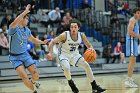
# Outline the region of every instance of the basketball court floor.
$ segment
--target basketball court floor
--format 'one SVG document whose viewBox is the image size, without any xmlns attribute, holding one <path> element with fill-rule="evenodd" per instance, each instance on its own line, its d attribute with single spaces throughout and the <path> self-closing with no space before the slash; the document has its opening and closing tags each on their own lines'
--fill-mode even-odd
<svg viewBox="0 0 140 93">
<path fill-rule="evenodd" d="M 140 73 L 138 73 L 134 74 L 133 79 L 134 77 L 135 81 L 139 86 L 139 88 L 125 88 L 124 85 L 124 81 L 126 77 L 126 73 L 121 73 L 117 74 L 105 74 L 95 75 L 96 80 L 98 84 L 99 84 L 103 87 L 107 89 L 107 91 L 103 93 L 140 93 Z M 46 78 L 40 79 L 41 87 L 42 88 L 38 89 L 38 93 L 72 93 L 69 86 L 68 87 L 67 80 L 63 77 L 60 77 L 56 78 Z M 25 87 L 21 80 L 13 80 L 11 81 L 0 81 L 0 93 L 32 93 L 29 89 Z M 79 93 L 92 93 L 90 84 L 86 77 L 87 76 L 73 76 L 73 79 L 77 85 L 80 91 Z"/>
</svg>

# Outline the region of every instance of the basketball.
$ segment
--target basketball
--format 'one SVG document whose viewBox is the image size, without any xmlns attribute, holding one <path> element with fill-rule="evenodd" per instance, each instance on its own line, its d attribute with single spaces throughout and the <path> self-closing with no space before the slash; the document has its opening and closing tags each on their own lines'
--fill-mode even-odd
<svg viewBox="0 0 140 93">
<path fill-rule="evenodd" d="M 85 61 L 89 63 L 93 63 L 95 61 L 96 57 L 96 52 L 89 49 L 87 49 L 84 53 L 83 58 L 84 56 Z"/>
</svg>

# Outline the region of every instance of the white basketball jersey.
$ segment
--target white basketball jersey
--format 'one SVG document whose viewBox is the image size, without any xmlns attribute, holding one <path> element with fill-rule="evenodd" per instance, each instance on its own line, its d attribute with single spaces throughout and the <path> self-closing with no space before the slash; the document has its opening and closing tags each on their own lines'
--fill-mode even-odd
<svg viewBox="0 0 140 93">
<path fill-rule="evenodd" d="M 79 31 L 77 35 L 77 40 L 75 41 L 72 39 L 69 31 L 65 31 L 66 35 L 66 39 L 64 43 L 62 42 L 60 43 L 59 50 L 60 55 L 62 51 L 63 52 L 70 53 L 79 52 L 78 48 L 80 44 L 82 41 L 82 35 Z"/>
</svg>

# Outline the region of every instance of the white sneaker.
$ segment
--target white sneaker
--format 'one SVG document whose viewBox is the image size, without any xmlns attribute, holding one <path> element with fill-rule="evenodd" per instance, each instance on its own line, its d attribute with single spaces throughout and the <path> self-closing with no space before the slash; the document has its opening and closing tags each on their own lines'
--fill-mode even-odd
<svg viewBox="0 0 140 93">
<path fill-rule="evenodd" d="M 139 85 L 135 84 L 133 80 L 129 78 L 125 80 L 125 86 L 128 87 L 133 88 L 137 88 L 138 86 Z"/>
<path fill-rule="evenodd" d="M 60 64 L 57 64 L 57 67 L 60 67 Z"/>
<path fill-rule="evenodd" d="M 39 82 L 35 82 L 35 86 L 38 90 L 39 89 L 41 84 Z"/>
</svg>

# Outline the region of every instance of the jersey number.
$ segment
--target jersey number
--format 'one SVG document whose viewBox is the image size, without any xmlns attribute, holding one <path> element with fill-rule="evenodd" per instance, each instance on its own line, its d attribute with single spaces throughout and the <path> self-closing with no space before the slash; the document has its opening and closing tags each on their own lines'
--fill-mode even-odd
<svg viewBox="0 0 140 93">
<path fill-rule="evenodd" d="M 70 51 L 75 51 L 76 49 L 76 47 L 70 47 Z"/>
</svg>

